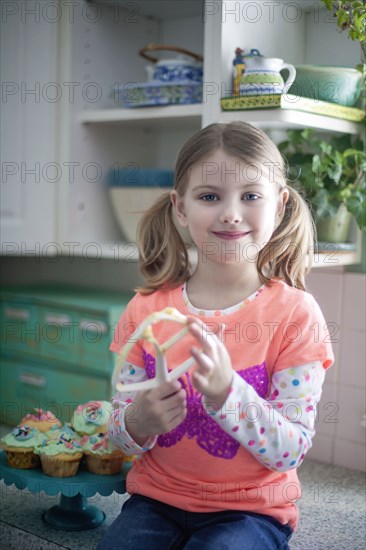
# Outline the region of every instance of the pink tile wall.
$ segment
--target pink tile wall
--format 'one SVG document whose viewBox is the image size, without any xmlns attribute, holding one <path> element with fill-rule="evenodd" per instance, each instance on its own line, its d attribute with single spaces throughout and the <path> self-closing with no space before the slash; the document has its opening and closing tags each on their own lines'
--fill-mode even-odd
<svg viewBox="0 0 366 550">
<path fill-rule="evenodd" d="M 315 270 L 307 277 L 308 289 L 317 300 L 332 331 L 334 342 L 335 364 L 327 374 L 324 385 L 323 394 L 318 411 L 317 434 L 314 439 L 313 448 L 309 451 L 309 456 L 320 461 L 365 471 L 366 467 L 366 431 L 362 424 L 362 418 L 366 410 L 366 275 L 355 273 L 345 273 L 340 267 L 326 270 Z"/>
</svg>

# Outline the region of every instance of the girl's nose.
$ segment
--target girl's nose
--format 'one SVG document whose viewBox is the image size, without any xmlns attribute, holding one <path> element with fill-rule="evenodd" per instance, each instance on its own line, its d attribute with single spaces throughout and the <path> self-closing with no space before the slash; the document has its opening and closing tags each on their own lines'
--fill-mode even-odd
<svg viewBox="0 0 366 550">
<path fill-rule="evenodd" d="M 233 223 L 237 224 L 241 222 L 242 220 L 242 215 L 240 212 L 240 210 L 237 205 L 231 204 L 230 205 L 226 205 L 223 209 L 220 216 L 220 222 L 223 223 Z"/>
</svg>

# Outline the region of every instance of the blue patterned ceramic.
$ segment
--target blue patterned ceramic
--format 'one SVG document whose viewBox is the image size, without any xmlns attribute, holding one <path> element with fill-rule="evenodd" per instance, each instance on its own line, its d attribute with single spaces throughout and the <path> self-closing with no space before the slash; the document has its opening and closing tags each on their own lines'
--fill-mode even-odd
<svg viewBox="0 0 366 550">
<path fill-rule="evenodd" d="M 153 73 L 153 81 L 164 83 L 175 83 L 183 81 L 188 81 L 193 83 L 197 82 L 202 83 L 203 69 L 201 64 L 189 63 L 183 63 L 178 60 L 168 60 L 166 61 L 160 61 L 155 65 Z"/>
<path fill-rule="evenodd" d="M 121 86 L 117 86 L 112 90 L 114 102 L 120 105 L 130 108 L 135 108 L 149 106 L 176 105 L 193 104 L 202 102 L 202 83 L 186 81 L 178 81 L 173 83 L 150 82 L 146 83 L 131 83 Z"/>
</svg>

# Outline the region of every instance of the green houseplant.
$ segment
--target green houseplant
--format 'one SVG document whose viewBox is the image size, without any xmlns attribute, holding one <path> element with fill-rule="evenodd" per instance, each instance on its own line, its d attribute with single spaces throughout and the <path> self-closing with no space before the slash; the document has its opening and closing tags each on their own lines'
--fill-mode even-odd
<svg viewBox="0 0 366 550">
<path fill-rule="evenodd" d="M 360 229 L 366 229 L 366 155 L 363 142 L 360 137 L 343 134 L 337 135 L 326 141 L 320 138 L 312 128 L 303 130 L 287 130 L 287 139 L 278 145 L 288 164 L 288 175 L 290 182 L 302 192 L 311 208 L 318 232 L 318 241 L 343 242 L 348 234 L 347 226 L 343 230 L 343 234 L 335 236 L 335 228 L 341 225 L 340 219 L 354 217 Z M 324 226 L 331 221 L 330 234 L 327 234 Z"/>
<path fill-rule="evenodd" d="M 348 36 L 351 40 L 360 42 L 361 54 L 361 64 L 358 68 L 365 74 L 366 56 L 366 0 L 354 0 L 350 1 L 338 0 L 322 0 L 323 3 L 328 10 L 332 12 L 337 21 L 338 28 L 342 31 L 348 31 Z"/>
</svg>

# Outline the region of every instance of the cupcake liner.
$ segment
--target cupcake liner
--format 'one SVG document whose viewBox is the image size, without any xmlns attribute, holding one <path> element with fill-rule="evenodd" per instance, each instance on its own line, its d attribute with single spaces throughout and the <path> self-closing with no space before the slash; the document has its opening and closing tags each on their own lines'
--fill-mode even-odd
<svg viewBox="0 0 366 550">
<path fill-rule="evenodd" d="M 117 451 L 109 455 L 86 454 L 86 466 L 88 471 L 92 473 L 103 475 L 112 475 L 121 472 L 122 467 L 124 459 L 123 452 Z"/>
<path fill-rule="evenodd" d="M 32 469 L 40 467 L 40 460 L 38 456 L 33 453 L 33 449 L 28 449 L 24 450 L 20 449 L 12 450 L 6 450 L 5 448 L 6 458 L 8 463 L 11 467 L 21 469 Z"/>
<path fill-rule="evenodd" d="M 43 473 L 52 477 L 68 477 L 75 476 L 78 470 L 80 462 L 82 457 L 82 453 L 76 453 L 73 455 L 64 455 L 51 456 L 42 454 L 40 455 L 42 466 Z"/>
</svg>

